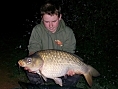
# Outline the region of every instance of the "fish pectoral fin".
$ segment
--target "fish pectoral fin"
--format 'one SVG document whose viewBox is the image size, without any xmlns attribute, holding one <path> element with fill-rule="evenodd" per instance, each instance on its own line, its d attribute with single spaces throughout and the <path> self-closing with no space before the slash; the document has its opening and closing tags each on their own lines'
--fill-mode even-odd
<svg viewBox="0 0 118 89">
<path fill-rule="evenodd" d="M 43 77 L 44 80 L 47 81 L 47 78 L 40 72 L 42 71 L 37 71 L 38 74 Z"/>
<path fill-rule="evenodd" d="M 92 77 L 89 73 L 85 73 L 87 74 L 84 74 L 84 76 L 86 80 L 90 87 L 92 86 Z"/>
<path fill-rule="evenodd" d="M 41 75 L 46 82 L 47 80 L 47 78 L 45 76 Z"/>
<path fill-rule="evenodd" d="M 40 71 L 36 71 L 37 74 L 41 75 Z"/>
<path fill-rule="evenodd" d="M 62 79 L 60 78 L 54 78 L 55 83 L 60 85 L 61 87 L 62 85 Z"/>
</svg>

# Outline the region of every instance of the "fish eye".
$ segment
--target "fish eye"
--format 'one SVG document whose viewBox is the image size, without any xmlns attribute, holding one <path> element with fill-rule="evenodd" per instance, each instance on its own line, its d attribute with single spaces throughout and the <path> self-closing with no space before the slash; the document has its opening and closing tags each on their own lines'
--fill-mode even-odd
<svg viewBox="0 0 118 89">
<path fill-rule="evenodd" d="M 32 58 L 27 58 L 27 64 L 31 63 L 32 62 Z"/>
</svg>

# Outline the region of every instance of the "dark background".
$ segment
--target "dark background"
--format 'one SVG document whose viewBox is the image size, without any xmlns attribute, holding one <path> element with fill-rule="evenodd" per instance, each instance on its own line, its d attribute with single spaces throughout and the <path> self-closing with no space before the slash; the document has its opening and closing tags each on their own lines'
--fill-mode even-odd
<svg viewBox="0 0 118 89">
<path fill-rule="evenodd" d="M 12 36 L 12 34 L 16 34 L 19 35 L 26 31 L 26 28 L 23 27 L 23 25 L 26 21 L 26 19 L 29 19 L 33 17 L 38 7 L 36 7 L 40 5 L 40 2 L 30 1 L 22 1 L 18 0 L 20 1 L 13 1 L 15 2 L 7 1 L 5 3 L 5 1 L 1 3 L 1 10 L 2 8 L 1 13 L 1 27 L 2 25 L 1 29 L 2 33 L 0 34 L 3 36 Z M 38 5 L 36 4 L 39 3 Z"/>
<path fill-rule="evenodd" d="M 59 2 L 56 3 L 61 3 L 63 13 L 63 17 L 61 17 L 65 20 L 66 24 L 72 28 L 75 34 L 77 41 L 76 52 L 79 56 L 83 58 L 85 62 L 91 64 L 100 71 L 101 74 L 100 83 L 104 85 L 109 84 L 114 84 L 114 85 L 118 83 L 118 70 L 117 72 L 118 66 L 117 67 L 118 59 L 118 10 L 118 0 L 54 0 Z M 5 50 L 12 50 L 9 48 L 15 49 L 12 53 L 13 56 L 15 52 L 18 55 L 20 49 L 16 49 L 20 46 L 23 48 L 21 50 L 27 49 L 28 40 L 33 27 L 37 24 L 40 23 L 40 18 L 39 9 L 42 4 L 45 0 L 40 2 L 41 1 L 22 1 L 18 0 L 20 1 L 13 1 L 15 2 L 7 1 L 1 2 L 1 26 L 0 35 L 1 41 L 0 41 L 2 45 L 1 48 L 5 48 Z M 15 40 L 17 41 L 15 43 L 14 39 Z M 2 40 L 6 39 L 5 40 L 5 41 Z"/>
</svg>

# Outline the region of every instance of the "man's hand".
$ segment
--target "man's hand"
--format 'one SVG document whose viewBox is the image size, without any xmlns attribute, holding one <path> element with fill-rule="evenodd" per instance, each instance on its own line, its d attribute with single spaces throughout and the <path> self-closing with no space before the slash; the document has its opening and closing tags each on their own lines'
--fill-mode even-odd
<svg viewBox="0 0 118 89">
<path fill-rule="evenodd" d="M 24 70 L 27 70 L 28 72 L 37 73 L 35 71 L 31 71 L 31 70 L 25 67 Z"/>
<path fill-rule="evenodd" d="M 67 73 L 68 76 L 72 76 L 76 74 L 75 73 L 73 70 L 69 70 Z"/>
</svg>

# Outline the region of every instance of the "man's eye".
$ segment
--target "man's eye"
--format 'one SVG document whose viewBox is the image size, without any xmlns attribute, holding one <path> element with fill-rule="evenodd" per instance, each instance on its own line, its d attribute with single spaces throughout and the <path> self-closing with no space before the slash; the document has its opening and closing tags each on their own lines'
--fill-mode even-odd
<svg viewBox="0 0 118 89">
<path fill-rule="evenodd" d="M 52 21 L 55 22 L 57 21 Z"/>
<path fill-rule="evenodd" d="M 46 23 L 50 23 L 48 21 L 44 21 Z"/>
</svg>

